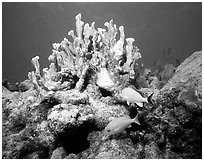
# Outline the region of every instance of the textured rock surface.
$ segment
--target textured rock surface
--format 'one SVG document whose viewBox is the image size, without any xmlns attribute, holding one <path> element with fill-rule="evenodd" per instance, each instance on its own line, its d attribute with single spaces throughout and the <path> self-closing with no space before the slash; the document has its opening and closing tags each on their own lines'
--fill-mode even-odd
<svg viewBox="0 0 204 161">
<path fill-rule="evenodd" d="M 153 98 L 155 104 L 154 108 L 147 103 L 141 111 L 144 114 L 139 118 L 141 126 L 133 124 L 131 127 L 120 133 L 113 136 L 106 140 L 102 140 L 102 131 L 109 122 L 116 117 L 127 115 L 134 117 L 137 113 L 135 106 L 129 106 L 124 102 L 113 97 L 111 93 L 101 91 L 98 87 L 93 84 L 89 84 L 84 92 L 80 92 L 74 89 L 65 91 L 58 91 L 48 94 L 47 97 L 39 97 L 39 92 L 32 88 L 23 92 L 11 92 L 3 87 L 2 90 L 2 111 L 3 123 L 2 121 L 3 139 L 3 158 L 25 158 L 29 159 L 54 158 L 78 159 L 82 158 L 101 159 L 116 159 L 121 158 L 128 159 L 173 158 L 201 158 L 202 126 L 201 104 L 195 95 L 195 89 L 188 86 L 200 82 L 200 73 L 192 73 L 185 75 L 187 83 L 176 88 L 162 90 L 146 88 L 139 89 L 145 97 L 154 92 Z M 176 75 L 168 81 L 175 87 L 178 80 Z M 186 64 L 185 69 L 189 65 L 195 64 L 193 62 Z M 187 79 L 188 75 L 191 79 Z"/>
<path fill-rule="evenodd" d="M 54 150 L 50 159 L 63 159 L 67 156 L 66 153 L 66 152 L 63 147 L 60 147 Z"/>
<path fill-rule="evenodd" d="M 186 58 L 183 63 L 180 64 L 177 68 L 174 75 L 162 89 L 162 91 L 167 90 L 174 88 L 176 88 L 183 85 L 190 86 L 196 86 L 198 90 L 198 92 L 202 99 L 202 51 L 198 51 L 198 52 L 193 53 L 190 57 Z"/>
<path fill-rule="evenodd" d="M 29 80 L 26 80 L 24 81 L 19 84 L 19 90 L 22 92 L 24 92 L 30 89 L 34 89 L 34 87 L 33 83 Z"/>
<path fill-rule="evenodd" d="M 164 69 L 160 72 L 159 77 L 160 75 L 161 79 L 166 80 L 170 79 L 173 75 L 176 69 L 177 68 L 173 66 L 175 65 L 170 64 L 166 64 L 164 67 Z"/>
</svg>

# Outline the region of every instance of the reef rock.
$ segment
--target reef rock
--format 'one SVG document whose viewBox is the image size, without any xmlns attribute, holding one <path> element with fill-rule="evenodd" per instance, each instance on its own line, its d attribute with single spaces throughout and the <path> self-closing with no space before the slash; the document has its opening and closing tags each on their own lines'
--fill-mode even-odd
<svg viewBox="0 0 204 161">
<path fill-rule="evenodd" d="M 150 84 L 148 86 L 149 88 L 154 89 L 159 89 L 160 87 L 160 82 L 158 78 L 156 77 L 158 76 L 151 76 L 150 78 L 149 76 Z"/>
<path fill-rule="evenodd" d="M 2 81 L 2 86 L 3 86 L 8 89 L 8 90 L 12 92 L 17 91 L 19 90 L 18 83 L 14 84 L 12 84 L 9 82 L 7 82 L 9 81 L 5 79 L 3 80 Z"/>
<path fill-rule="evenodd" d="M 69 90 L 67 91 L 58 91 L 53 94 L 53 97 L 59 100 L 61 100 L 61 103 L 66 104 L 70 103 L 76 105 L 83 104 L 87 104 L 89 101 L 89 95 L 88 97 L 87 93 L 84 92 L 82 93 L 77 90 Z"/>
<path fill-rule="evenodd" d="M 86 107 L 80 108 L 82 106 L 75 106 L 71 104 L 59 104 L 55 106 L 48 112 L 48 116 L 47 119 L 49 122 L 49 126 L 53 131 L 55 133 L 63 132 L 64 128 L 75 127 L 73 126 L 77 127 L 85 121 L 90 120 L 88 119 L 93 119 L 93 116 L 92 111 L 89 111 L 90 108 Z M 82 109 L 85 108 L 86 108 L 86 110 Z"/>
<path fill-rule="evenodd" d="M 180 64 L 176 70 L 172 78 L 170 78 L 168 82 L 159 92 L 156 97 L 155 105 L 157 108 L 147 115 L 145 117 L 144 121 L 151 125 L 156 132 L 150 133 L 150 136 L 155 135 L 156 139 L 155 141 L 160 149 L 164 149 L 163 150 L 162 158 L 201 158 L 202 153 L 200 149 L 202 146 L 201 142 L 202 138 L 202 106 L 201 102 L 202 98 L 201 88 L 202 76 L 201 77 L 202 69 L 202 51 L 194 53 Z M 163 133 L 166 133 L 164 138 Z"/>
<path fill-rule="evenodd" d="M 96 159 L 132 159 L 136 158 L 136 156 L 135 154 L 137 150 L 135 149 L 133 144 L 129 138 L 125 138 L 126 135 L 123 132 L 123 135 L 119 135 L 114 137 L 114 139 L 111 139 L 106 141 L 102 141 L 101 138 L 101 134 L 98 132 L 92 132 L 94 133 L 90 133 L 88 137 L 88 140 L 90 140 L 90 148 L 84 151 L 80 154 L 83 157 L 81 158 Z M 124 139 L 119 139 L 119 138 L 123 138 Z"/>
<path fill-rule="evenodd" d="M 24 92 L 30 89 L 34 89 L 34 87 L 33 83 L 29 80 L 26 80 L 24 81 L 19 84 L 19 90 L 22 92 Z"/>
<path fill-rule="evenodd" d="M 168 90 L 175 88 L 187 86 L 195 86 L 198 91 L 199 96 L 202 98 L 202 51 L 197 51 L 183 61 L 177 68 L 174 75 L 161 90 L 161 91 Z"/>
<path fill-rule="evenodd" d="M 154 132 L 150 133 L 150 135 L 155 135 L 155 141 L 160 149 L 163 149 L 163 154 L 162 158 L 201 158 L 202 154 L 201 150 L 202 144 L 201 145 L 202 135 L 202 113 L 200 105 L 195 102 L 189 104 L 184 101 L 179 99 L 180 92 L 183 90 L 178 88 L 173 88 L 172 90 L 160 91 L 157 97 L 155 104 L 157 108 L 147 115 L 145 121 L 152 127 Z M 184 139 L 188 137 L 190 139 Z"/>
<path fill-rule="evenodd" d="M 173 75 L 176 69 L 176 66 L 175 68 L 173 64 L 167 64 L 163 67 L 165 68 L 159 73 L 160 78 L 163 80 L 170 80 L 168 79 L 172 78 Z"/>
<path fill-rule="evenodd" d="M 63 159 L 67 156 L 65 151 L 63 147 L 58 147 L 60 148 L 55 149 L 52 154 L 51 159 Z"/>
</svg>

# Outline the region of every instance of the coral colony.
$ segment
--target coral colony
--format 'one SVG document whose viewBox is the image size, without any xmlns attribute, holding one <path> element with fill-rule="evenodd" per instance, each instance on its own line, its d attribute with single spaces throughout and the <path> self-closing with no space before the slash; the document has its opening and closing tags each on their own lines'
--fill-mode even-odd
<svg viewBox="0 0 204 161">
<path fill-rule="evenodd" d="M 99 28 L 95 29 L 95 22 L 92 23 L 91 26 L 87 23 L 85 25 L 81 18 L 81 14 L 79 14 L 75 17 L 76 21 L 76 36 L 73 30 L 68 31 L 68 36 L 72 38 L 72 42 L 66 38 L 60 43 L 54 43 L 52 53 L 48 59 L 51 63 L 49 67 L 42 70 L 42 74 L 40 73 L 39 56 L 34 57 L 31 61 L 35 68 L 35 72 L 33 71 L 28 73 L 28 78 L 32 81 L 36 88 L 41 94 L 47 91 L 66 90 L 70 89 L 74 87 L 80 91 L 82 90 L 85 80 L 86 75 L 88 74 L 90 70 L 95 71 L 95 83 L 101 88 L 105 89 L 109 91 L 115 91 L 116 86 L 120 85 L 120 75 L 128 74 L 129 78 L 133 78 L 135 73 L 134 71 L 135 61 L 141 57 L 141 55 L 138 48 L 133 45 L 134 38 L 125 38 L 124 27 L 120 26 L 117 30 L 116 24 L 113 24 L 113 19 L 103 25 L 108 29 Z M 119 29 L 120 40 L 116 40 L 116 36 Z"/>
</svg>

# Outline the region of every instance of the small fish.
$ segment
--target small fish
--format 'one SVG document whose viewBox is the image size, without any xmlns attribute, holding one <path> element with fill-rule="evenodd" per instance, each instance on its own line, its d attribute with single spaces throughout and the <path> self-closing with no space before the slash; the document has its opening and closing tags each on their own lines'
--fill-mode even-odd
<svg viewBox="0 0 204 161">
<path fill-rule="evenodd" d="M 136 124 L 140 125 L 140 123 L 138 119 L 138 113 L 137 116 L 133 119 L 132 119 L 128 116 L 121 117 L 113 119 L 106 127 L 103 132 L 104 137 L 106 137 L 107 139 L 108 136 L 116 134 L 121 132 L 126 129 L 126 128 L 131 126 L 132 123 L 136 123 Z"/>
<path fill-rule="evenodd" d="M 127 101 L 128 106 L 130 103 L 134 103 L 132 104 L 136 103 L 139 107 L 143 107 L 143 103 L 146 102 L 148 102 L 152 104 L 153 105 L 152 99 L 153 93 L 148 97 L 146 98 L 144 98 L 140 92 L 136 90 L 133 86 L 129 86 L 129 87 L 123 89 L 121 93 L 119 94 L 120 98 L 121 96 L 123 100 Z"/>
</svg>

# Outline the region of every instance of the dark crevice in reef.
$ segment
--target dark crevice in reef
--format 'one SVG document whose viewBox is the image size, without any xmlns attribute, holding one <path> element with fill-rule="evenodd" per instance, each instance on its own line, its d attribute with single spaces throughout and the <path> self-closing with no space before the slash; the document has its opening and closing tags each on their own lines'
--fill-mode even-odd
<svg viewBox="0 0 204 161">
<path fill-rule="evenodd" d="M 61 101 L 59 99 L 52 97 L 49 97 L 45 98 L 42 102 L 41 100 L 41 105 L 42 105 L 47 109 L 49 109 L 56 105 L 61 104 Z"/>
<path fill-rule="evenodd" d="M 93 39 L 92 41 L 93 36 L 89 36 L 90 44 L 89 42 L 88 48 L 88 52 L 90 52 L 94 50 L 93 43 Z"/>
<path fill-rule="evenodd" d="M 37 144 L 33 142 L 30 142 L 28 143 L 20 149 L 19 155 L 18 155 L 17 159 L 31 159 L 34 155 L 38 158 L 41 159 L 48 159 L 49 157 L 49 153 L 50 149 L 47 147 L 40 145 L 42 144 Z"/>
<path fill-rule="evenodd" d="M 55 142 L 54 144 L 55 148 L 59 147 L 63 147 L 65 150 L 67 154 L 67 155 L 71 153 L 77 154 L 89 148 L 90 144 L 88 140 L 87 139 L 88 135 L 90 132 L 99 130 L 96 126 L 94 122 L 86 121 L 79 126 L 80 127 L 76 127 L 70 128 L 70 127 L 66 129 L 61 133 L 56 136 Z"/>
<path fill-rule="evenodd" d="M 161 151 L 165 151 L 166 145 L 166 141 L 159 143 L 157 143 L 157 144 L 159 148 Z"/>
<path fill-rule="evenodd" d="M 76 75 L 71 75 L 71 74 L 67 76 L 63 75 L 62 76 L 62 84 L 67 81 L 68 82 L 72 81 L 74 83 L 71 83 L 70 88 L 71 89 L 72 89 L 76 86 L 76 82 L 77 83 L 79 79 Z"/>
<path fill-rule="evenodd" d="M 61 101 L 60 100 L 53 97 L 48 97 L 44 99 L 43 99 L 39 105 L 37 105 L 39 106 L 31 110 L 28 114 L 28 118 L 33 118 L 33 113 L 36 113 L 34 114 L 40 116 L 36 118 L 38 119 L 34 121 L 35 120 L 30 119 L 32 120 L 29 121 L 34 122 L 32 121 L 37 122 L 35 121 L 39 122 L 40 122 L 47 119 L 47 116 L 49 109 L 53 108 L 56 105 L 61 104 Z"/>
<path fill-rule="evenodd" d="M 91 82 L 93 79 L 93 75 L 94 77 L 95 73 L 94 69 L 91 68 L 93 67 L 89 68 L 84 79 L 84 83 L 81 91 L 83 92 L 86 88 L 87 88 L 88 84 L 93 83 Z"/>
<path fill-rule="evenodd" d="M 11 131 L 9 132 L 16 133 L 17 133 L 21 131 L 26 128 L 27 123 L 27 119 L 26 116 L 24 116 L 20 114 L 19 116 L 12 120 L 12 123 L 7 125 L 7 128 Z"/>
<path fill-rule="evenodd" d="M 103 97 L 112 96 L 112 93 L 109 91 L 103 88 L 100 88 L 99 86 L 99 90 Z"/>
<path fill-rule="evenodd" d="M 21 130 L 25 129 L 26 125 L 26 123 L 23 123 L 19 121 L 16 121 L 13 126 L 12 131 L 16 133 L 21 131 Z"/>
</svg>

